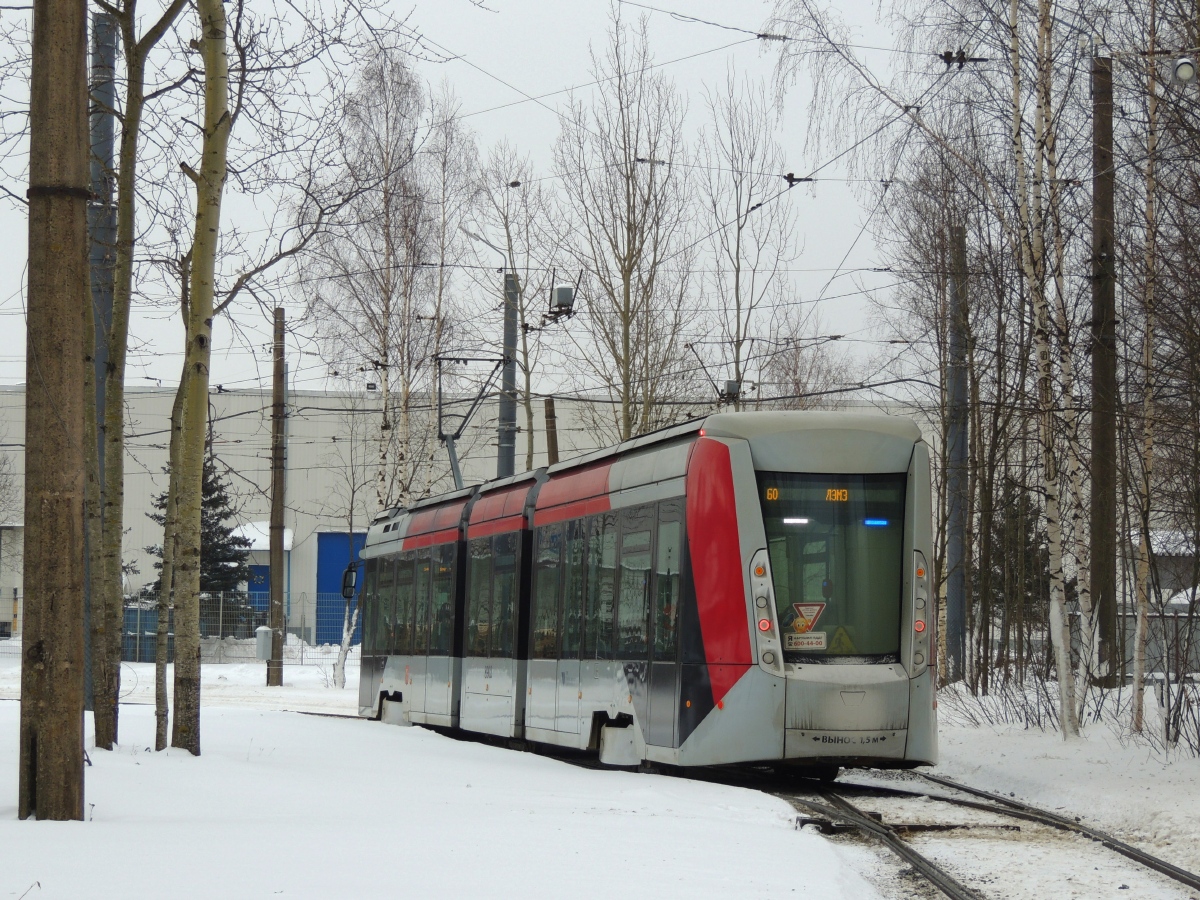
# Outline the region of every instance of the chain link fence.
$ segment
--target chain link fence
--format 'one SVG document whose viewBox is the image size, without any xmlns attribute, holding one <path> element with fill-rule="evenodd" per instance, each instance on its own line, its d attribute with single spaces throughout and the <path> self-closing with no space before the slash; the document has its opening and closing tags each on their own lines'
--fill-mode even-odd
<svg viewBox="0 0 1200 900">
<path fill-rule="evenodd" d="M 256 634 L 258 627 L 268 626 L 269 594 L 250 592 L 204 592 L 200 599 L 201 663 L 258 663 Z M 336 658 L 342 636 L 346 604 L 340 593 L 310 595 L 303 593 L 295 597 L 284 595 L 285 619 L 288 623 L 282 662 L 289 665 L 331 665 Z M 154 662 L 156 658 L 157 632 L 160 614 L 157 595 L 143 594 L 127 600 L 123 611 L 122 660 L 128 662 Z M 11 621 L 0 622 L 0 657 L 20 657 L 22 640 L 18 629 L 15 633 Z M 362 625 L 358 622 L 347 660 L 347 667 L 358 665 Z M 168 662 L 174 662 L 174 609 L 168 611 L 167 642 Z"/>
</svg>

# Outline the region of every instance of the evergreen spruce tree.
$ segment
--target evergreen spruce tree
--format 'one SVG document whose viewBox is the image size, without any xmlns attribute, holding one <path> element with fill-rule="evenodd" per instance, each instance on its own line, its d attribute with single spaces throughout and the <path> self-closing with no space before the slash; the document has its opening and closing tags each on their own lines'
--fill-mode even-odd
<svg viewBox="0 0 1200 900">
<path fill-rule="evenodd" d="M 200 588 L 202 592 L 235 591 L 251 577 L 248 561 L 251 540 L 235 535 L 232 523 L 236 514 L 226 478 L 219 473 L 211 441 L 206 446 L 202 485 L 200 577 Z M 146 514 L 159 525 L 164 525 L 167 496 L 166 491 L 153 499 L 156 512 Z M 154 565 L 160 573 L 159 579 L 148 589 L 156 592 L 161 589 L 161 561 Z M 162 546 L 146 548 L 161 560 Z"/>
</svg>

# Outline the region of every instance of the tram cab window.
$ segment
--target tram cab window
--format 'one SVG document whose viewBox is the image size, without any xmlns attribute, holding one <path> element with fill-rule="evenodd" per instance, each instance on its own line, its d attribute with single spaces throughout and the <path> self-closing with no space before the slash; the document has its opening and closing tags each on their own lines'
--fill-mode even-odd
<svg viewBox="0 0 1200 900">
<path fill-rule="evenodd" d="M 408 655 L 412 653 L 413 587 L 413 555 L 412 551 L 402 554 L 397 564 L 396 580 L 395 629 L 392 650 L 393 655 Z"/>
<path fill-rule="evenodd" d="M 429 654 L 435 656 L 447 656 L 451 652 L 453 636 L 453 584 L 456 552 L 454 544 L 443 544 L 432 548 L 432 594 L 431 605 Z"/>
<path fill-rule="evenodd" d="M 392 653 L 395 629 L 394 620 L 395 580 L 396 563 L 394 558 L 386 558 L 379 561 L 376 609 L 377 613 L 376 640 L 374 648 L 378 654 L 385 655 Z"/>
<path fill-rule="evenodd" d="M 416 556 L 413 594 L 414 616 L 414 647 L 413 652 L 417 655 L 426 655 L 428 651 L 428 639 L 431 573 L 431 551 L 422 549 Z"/>
<path fill-rule="evenodd" d="M 610 513 L 591 518 L 589 525 L 587 560 L 587 622 L 586 643 L 583 654 L 584 658 L 613 659 L 613 630 L 617 552 L 616 516 Z"/>
<path fill-rule="evenodd" d="M 483 657 L 488 655 L 489 634 L 491 629 L 492 557 L 491 538 L 476 538 L 469 542 L 469 555 L 467 629 L 465 647 L 465 656 Z"/>
<path fill-rule="evenodd" d="M 536 539 L 533 598 L 531 657 L 537 659 L 554 659 L 557 655 L 558 627 L 558 603 L 560 591 L 560 573 L 563 527 L 560 523 L 536 529 Z"/>
<path fill-rule="evenodd" d="M 363 612 L 363 654 L 371 654 L 376 652 L 377 642 L 376 633 L 378 625 L 378 608 L 376 592 L 378 561 L 374 558 L 366 560 L 364 568 L 364 584 L 360 599 Z"/>
<path fill-rule="evenodd" d="M 657 539 L 655 577 L 653 649 L 653 660 L 660 662 L 674 662 L 677 655 L 678 621 L 681 592 L 682 512 L 677 501 L 660 505 Z"/>
<path fill-rule="evenodd" d="M 783 635 L 785 660 L 801 662 L 895 662 L 899 661 L 904 552 L 903 547 L 907 474 L 821 475 L 758 472 L 758 481 L 778 616 Z"/>
<path fill-rule="evenodd" d="M 517 551 L 519 536 L 516 532 L 496 534 L 493 539 L 494 569 L 493 608 L 492 612 L 493 634 L 489 655 L 493 657 L 508 658 L 513 656 L 513 640 L 515 628 L 515 610 L 517 595 Z"/>
<path fill-rule="evenodd" d="M 625 511 L 622 516 L 620 575 L 617 637 L 618 635 L 617 659 L 645 659 L 647 652 L 647 625 L 651 568 L 651 544 L 654 508 L 639 508 Z"/>
<path fill-rule="evenodd" d="M 561 640 L 560 659 L 579 659 L 584 621 L 584 608 L 586 525 L 583 520 L 575 520 L 567 523 L 564 550 L 563 601 L 561 617 Z"/>
</svg>

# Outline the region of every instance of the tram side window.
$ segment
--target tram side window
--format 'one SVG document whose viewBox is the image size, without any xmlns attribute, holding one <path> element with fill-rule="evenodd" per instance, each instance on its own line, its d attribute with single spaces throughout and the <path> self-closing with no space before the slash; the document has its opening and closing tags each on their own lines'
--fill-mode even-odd
<svg viewBox="0 0 1200 900">
<path fill-rule="evenodd" d="M 537 529 L 535 537 L 534 606 L 533 613 L 532 640 L 530 654 L 535 659 L 556 659 L 558 629 L 558 599 L 560 591 L 560 572 L 563 525 L 551 525 Z"/>
<path fill-rule="evenodd" d="M 617 659 L 645 659 L 647 652 L 647 626 L 651 569 L 651 546 L 653 519 L 653 509 L 640 508 L 625 511 L 622 516 L 620 579 L 617 630 L 618 641 Z"/>
<path fill-rule="evenodd" d="M 377 646 L 376 632 L 378 625 L 378 615 L 376 591 L 377 575 L 377 559 L 367 559 L 364 568 L 364 583 L 360 598 L 363 626 L 363 653 L 368 654 L 374 653 Z"/>
<path fill-rule="evenodd" d="M 451 652 L 453 634 L 453 581 L 455 558 L 455 544 L 444 544 L 433 548 L 432 559 L 432 594 L 429 655 L 446 656 Z"/>
<path fill-rule="evenodd" d="M 375 649 L 377 653 L 384 655 L 391 654 L 393 645 L 395 632 L 394 606 L 396 562 L 394 558 L 388 558 L 379 561 L 377 602 L 378 620 Z"/>
<path fill-rule="evenodd" d="M 465 656 L 487 657 L 491 618 L 492 555 L 490 538 L 478 538 L 470 541 L 469 547 L 468 602 Z"/>
<path fill-rule="evenodd" d="M 429 550 L 421 550 L 415 559 L 414 600 L 414 654 L 425 655 L 428 651 L 429 608 L 430 600 L 431 554 Z"/>
<path fill-rule="evenodd" d="M 413 552 L 405 552 L 397 562 L 395 616 L 395 633 L 392 648 L 393 655 L 409 655 L 412 651 L 413 576 Z"/>
<path fill-rule="evenodd" d="M 493 635 L 489 656 L 509 659 L 513 654 L 517 589 L 517 549 L 519 536 L 516 532 L 494 535 Z"/>
<path fill-rule="evenodd" d="M 587 593 L 587 633 L 588 643 L 584 654 L 584 658 L 612 659 L 615 582 L 617 557 L 617 541 L 616 518 L 613 513 L 591 518 L 589 525 L 589 533 L 587 563 L 588 588 Z"/>
<path fill-rule="evenodd" d="M 586 524 L 584 520 L 574 520 L 566 524 L 566 539 L 564 547 L 563 607 L 562 614 L 560 659 L 579 659 L 584 621 L 584 590 L 586 574 L 584 566 L 586 539 Z"/>
<path fill-rule="evenodd" d="M 677 657 L 678 621 L 681 591 L 682 514 L 678 504 L 673 502 L 660 505 L 657 538 L 654 621 L 654 661 L 673 662 Z"/>
</svg>

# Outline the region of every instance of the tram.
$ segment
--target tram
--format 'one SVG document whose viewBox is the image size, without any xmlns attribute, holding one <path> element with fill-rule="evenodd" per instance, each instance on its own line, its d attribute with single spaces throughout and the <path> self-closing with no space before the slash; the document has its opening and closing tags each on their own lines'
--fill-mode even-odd
<svg viewBox="0 0 1200 900">
<path fill-rule="evenodd" d="M 732 412 L 713 415 L 535 471 L 439 496 L 379 516 L 370 526 L 364 550 L 364 628 L 359 703 L 362 716 L 595 752 L 604 764 L 693 766 L 750 763 L 822 767 L 909 767 L 937 762 L 929 451 L 914 422 L 896 417 L 825 412 Z"/>
</svg>

